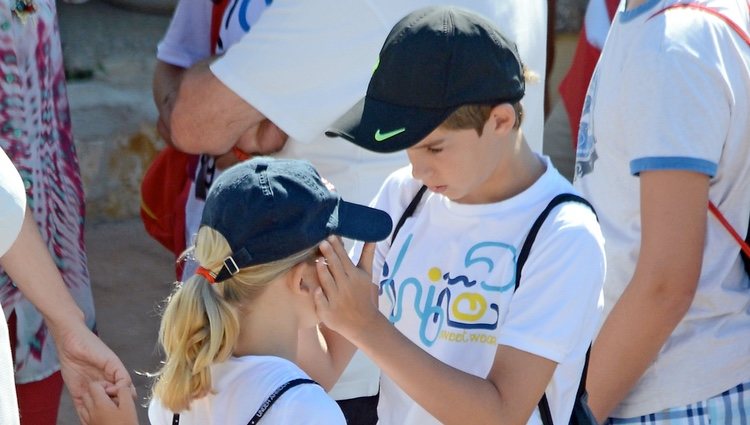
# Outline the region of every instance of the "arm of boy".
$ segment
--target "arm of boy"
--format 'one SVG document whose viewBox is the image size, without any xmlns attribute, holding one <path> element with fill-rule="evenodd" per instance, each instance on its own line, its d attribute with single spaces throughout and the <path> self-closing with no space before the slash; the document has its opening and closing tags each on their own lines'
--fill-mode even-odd
<svg viewBox="0 0 750 425">
<path fill-rule="evenodd" d="M 341 375 L 356 351 L 356 347 L 339 334 L 320 323 L 317 327 L 300 331 L 299 338 L 297 364 L 328 392 L 333 387 Z"/>
<path fill-rule="evenodd" d="M 322 288 L 316 294 L 316 305 L 321 319 L 330 327 L 351 341 L 364 352 L 411 397 L 440 421 L 447 424 L 464 424 L 468 416 L 477 423 L 525 424 L 542 396 L 556 368 L 554 361 L 506 346 L 498 346 L 493 365 L 486 379 L 466 373 L 445 364 L 430 355 L 403 336 L 378 310 L 372 296 L 373 286 L 370 272 L 352 264 L 339 241 L 333 237 L 321 243 L 320 248 L 328 263 L 328 266 L 317 265 Z M 445 403 L 445 394 L 450 394 L 451 403 Z"/>
<path fill-rule="evenodd" d="M 83 394 L 83 407 L 81 410 L 81 418 L 84 425 L 97 425 L 101 424 L 112 425 L 138 425 L 138 420 L 136 407 L 132 398 L 126 388 L 121 388 L 118 392 L 116 397 L 110 398 L 107 394 L 101 382 L 90 382 L 88 385 L 88 391 Z"/>
<path fill-rule="evenodd" d="M 700 275 L 706 227 L 709 179 L 707 175 L 685 171 L 647 171 L 640 174 L 641 200 L 641 245 L 635 272 L 626 289 L 604 323 L 592 348 L 587 384 L 590 406 L 597 419 L 603 420 L 628 393 L 652 362 L 669 336 L 684 316 L 692 302 Z"/>
<path fill-rule="evenodd" d="M 333 387 L 356 352 L 356 346 L 338 333 L 327 327 L 324 323 L 320 323 L 317 328 L 300 332 L 297 364 L 328 391 Z M 375 249 L 375 243 L 365 243 L 359 256 L 358 267 L 370 275 L 371 273 Z M 317 263 L 318 268 L 325 269 L 328 264 L 321 258 Z M 374 285 L 371 284 L 373 300 L 377 300 L 377 292 Z M 320 290 L 315 296 L 324 296 Z"/>
</svg>

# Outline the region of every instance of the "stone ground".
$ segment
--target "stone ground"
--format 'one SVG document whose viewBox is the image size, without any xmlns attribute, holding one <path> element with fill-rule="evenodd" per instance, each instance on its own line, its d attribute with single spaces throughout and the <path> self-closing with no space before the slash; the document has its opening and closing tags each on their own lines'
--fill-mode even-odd
<svg viewBox="0 0 750 425">
<path fill-rule="evenodd" d="M 158 147 L 153 128 L 156 116 L 150 92 L 156 44 L 168 25 L 169 16 L 120 9 L 100 0 L 90 0 L 86 3 L 75 5 L 58 2 L 59 21 L 66 67 L 69 71 L 68 93 L 87 200 L 86 240 L 100 336 L 119 355 L 134 379 L 141 404 L 145 403 L 150 379 L 142 374 L 157 370 L 159 358 L 156 345 L 159 305 L 172 289 L 173 271 L 171 255 L 146 234 L 137 215 L 138 184 L 144 168 Z M 568 66 L 576 40 L 573 34 L 564 34 L 558 38 L 555 70 L 550 79 L 550 87 L 555 87 Z M 58 425 L 75 425 L 80 423 L 66 393 L 62 400 Z M 140 424 L 148 424 L 145 408 L 139 410 Z"/>
<path fill-rule="evenodd" d="M 97 157 L 108 148 L 113 134 L 128 134 L 138 131 L 143 122 L 152 123 L 156 113 L 149 93 L 156 45 L 169 23 L 169 16 L 142 13 L 121 9 L 97 0 L 92 0 L 87 3 L 75 5 L 58 2 L 59 21 L 66 67 L 70 71 L 69 92 L 73 121 L 87 194 L 87 202 L 99 190 L 116 192 L 118 187 L 101 187 L 105 178 L 99 174 L 111 168 L 107 162 L 97 163 Z M 123 213 L 107 215 L 98 211 L 106 209 L 90 204 L 85 233 L 100 337 L 119 355 L 134 379 L 140 401 L 144 403 L 150 379 L 141 373 L 157 370 L 159 357 L 156 346 L 159 318 L 158 305 L 170 292 L 174 274 L 171 255 L 146 234 L 139 219 L 127 210 Z M 80 423 L 66 393 L 61 403 L 58 425 L 75 425 Z M 140 424 L 149 423 L 142 407 L 139 412 Z"/>
</svg>

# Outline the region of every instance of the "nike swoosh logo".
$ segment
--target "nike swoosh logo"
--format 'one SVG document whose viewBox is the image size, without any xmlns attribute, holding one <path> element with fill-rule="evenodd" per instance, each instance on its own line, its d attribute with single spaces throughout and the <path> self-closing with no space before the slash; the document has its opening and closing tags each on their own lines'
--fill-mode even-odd
<svg viewBox="0 0 750 425">
<path fill-rule="evenodd" d="M 377 142 L 381 142 L 386 140 L 392 137 L 402 133 L 407 130 L 405 129 L 407 128 L 400 128 L 395 130 L 383 133 L 382 134 L 379 128 L 375 133 L 374 138 Z"/>
</svg>

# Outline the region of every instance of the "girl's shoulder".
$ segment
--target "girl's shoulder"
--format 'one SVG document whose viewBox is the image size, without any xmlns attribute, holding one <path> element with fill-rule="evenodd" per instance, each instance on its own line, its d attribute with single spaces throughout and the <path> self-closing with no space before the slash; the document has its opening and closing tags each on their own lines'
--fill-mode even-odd
<svg viewBox="0 0 750 425">
<path fill-rule="evenodd" d="M 327 394 L 323 388 L 316 384 L 303 384 L 290 389 L 282 395 L 274 405 L 274 409 L 269 411 L 269 423 L 312 425 L 345 425 L 346 421 L 337 403 Z M 312 416 L 309 412 L 315 412 Z"/>
</svg>

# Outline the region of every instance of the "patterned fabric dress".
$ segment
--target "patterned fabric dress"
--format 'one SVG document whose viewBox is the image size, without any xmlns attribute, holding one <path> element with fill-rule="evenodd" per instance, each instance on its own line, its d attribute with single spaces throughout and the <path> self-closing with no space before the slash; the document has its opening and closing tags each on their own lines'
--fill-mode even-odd
<svg viewBox="0 0 750 425">
<path fill-rule="evenodd" d="M 25 185 L 29 206 L 38 223 L 42 234 L 69 290 L 86 316 L 87 323 L 93 328 L 94 323 L 93 304 L 83 238 L 84 198 L 78 163 L 72 136 L 69 110 L 67 100 L 62 55 L 54 0 L 33 0 L 33 12 L 17 13 L 12 10 L 19 4 L 31 3 L 31 0 L 0 0 L 0 145 L 18 169 Z M 17 345 L 15 349 L 16 383 L 26 383 L 42 380 L 60 369 L 52 340 L 38 311 L 24 298 L 5 273 L 0 270 L 0 300 L 7 320 L 14 311 L 17 318 Z"/>
</svg>

